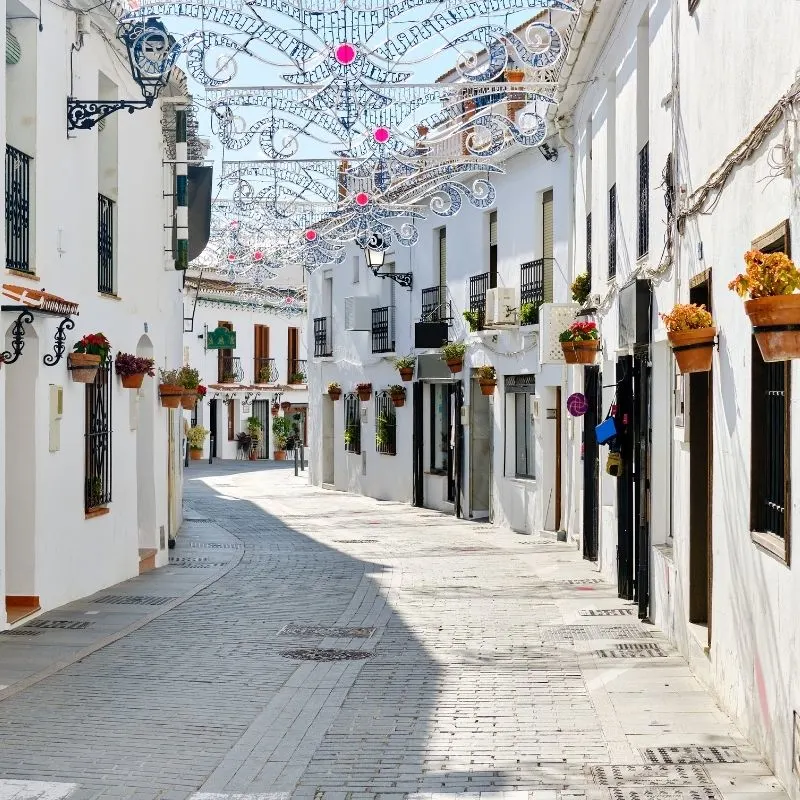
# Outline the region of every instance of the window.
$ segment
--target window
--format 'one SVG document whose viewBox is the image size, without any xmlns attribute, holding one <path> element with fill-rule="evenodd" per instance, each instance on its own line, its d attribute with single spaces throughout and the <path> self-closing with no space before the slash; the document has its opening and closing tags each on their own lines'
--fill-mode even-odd
<svg viewBox="0 0 800 800">
<path fill-rule="evenodd" d="M 498 248 L 498 231 L 497 212 L 494 211 L 489 214 L 489 288 L 497 288 Z"/>
<path fill-rule="evenodd" d="M 107 362 L 98 369 L 94 382 L 85 386 L 85 510 L 88 511 L 105 506 L 111 502 L 112 474 L 112 422 L 111 387 L 112 373 L 111 364 Z"/>
<path fill-rule="evenodd" d="M 97 241 L 98 253 L 98 292 L 106 294 L 114 294 L 114 204 L 111 199 L 101 194 L 98 197 L 98 237 Z"/>
<path fill-rule="evenodd" d="M 507 472 L 519 478 L 533 479 L 535 475 L 535 446 L 534 405 L 536 401 L 535 392 L 535 377 L 531 375 L 510 375 L 505 377 L 507 440 L 506 458 Z"/>
<path fill-rule="evenodd" d="M 608 230 L 608 251 L 609 255 L 608 270 L 608 279 L 616 277 L 617 257 L 617 208 L 616 185 L 613 185 L 609 191 L 609 207 Z"/>
<path fill-rule="evenodd" d="M 261 384 L 276 382 L 278 378 L 277 370 L 272 359 L 270 359 L 270 331 L 269 326 L 257 324 L 254 327 L 254 353 L 253 382 Z"/>
<path fill-rule="evenodd" d="M 450 446 L 450 386 L 446 384 L 431 384 L 430 444 L 431 450 L 431 459 L 430 464 L 431 472 L 439 474 L 447 474 L 449 468 Z"/>
<path fill-rule="evenodd" d="M 358 396 L 352 393 L 349 393 L 344 396 L 344 413 L 345 417 L 344 434 L 345 451 L 349 453 L 360 454 L 361 450 L 361 441 L 360 402 Z"/>
<path fill-rule="evenodd" d="M 649 246 L 649 144 L 645 144 L 638 156 L 638 190 L 639 196 L 638 219 L 637 252 L 637 258 L 642 258 L 648 254 Z"/>
<path fill-rule="evenodd" d="M 30 255 L 31 177 L 31 157 L 6 144 L 5 192 L 6 244 L 6 268 L 24 272 L 31 272 Z"/>
<path fill-rule="evenodd" d="M 228 440 L 232 442 L 235 438 L 235 429 L 234 406 L 234 400 L 227 400 L 225 403 L 227 411 L 227 432 Z"/>
<path fill-rule="evenodd" d="M 229 348 L 218 349 L 218 383 L 234 383 L 236 379 L 235 370 L 236 365 L 234 361 L 233 350 Z M 233 332 L 233 324 L 226 321 L 218 321 L 217 327 L 224 328 Z"/>
<path fill-rule="evenodd" d="M 387 392 L 378 392 L 375 397 L 375 439 L 376 451 L 381 454 L 396 455 L 396 410 L 390 396 Z"/>
</svg>

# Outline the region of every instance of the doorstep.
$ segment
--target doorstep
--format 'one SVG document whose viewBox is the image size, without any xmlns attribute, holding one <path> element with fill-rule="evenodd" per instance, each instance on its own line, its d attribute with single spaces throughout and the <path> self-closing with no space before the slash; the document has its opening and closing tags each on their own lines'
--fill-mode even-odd
<svg viewBox="0 0 800 800">
<path fill-rule="evenodd" d="M 5 602 L 7 622 L 12 625 L 38 612 L 41 608 L 38 596 L 26 596 L 6 595 Z"/>
<path fill-rule="evenodd" d="M 139 576 L 155 568 L 156 564 L 155 560 L 158 550 L 154 548 L 150 549 L 144 548 L 139 548 Z"/>
</svg>

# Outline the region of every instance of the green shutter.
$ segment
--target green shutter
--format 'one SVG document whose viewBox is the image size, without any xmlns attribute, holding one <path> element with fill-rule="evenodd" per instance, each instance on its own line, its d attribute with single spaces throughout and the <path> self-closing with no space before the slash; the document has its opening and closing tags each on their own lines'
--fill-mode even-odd
<svg viewBox="0 0 800 800">
<path fill-rule="evenodd" d="M 18 39 L 14 35 L 9 27 L 7 26 L 6 59 L 6 64 L 11 64 L 11 65 L 19 63 L 21 56 L 21 46 Z"/>
<path fill-rule="evenodd" d="M 553 228 L 553 190 L 543 192 L 542 203 L 543 236 L 542 255 L 544 262 L 544 302 L 548 303 L 553 302 L 553 241 L 554 237 Z"/>
</svg>

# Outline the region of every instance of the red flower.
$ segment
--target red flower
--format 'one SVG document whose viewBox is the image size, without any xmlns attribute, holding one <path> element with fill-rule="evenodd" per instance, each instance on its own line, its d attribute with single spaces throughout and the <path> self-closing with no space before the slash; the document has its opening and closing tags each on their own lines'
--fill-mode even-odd
<svg viewBox="0 0 800 800">
<path fill-rule="evenodd" d="M 203 385 L 198 385 L 197 390 L 197 392 L 198 396 L 203 397 L 205 396 L 207 392 L 207 388 Z"/>
</svg>

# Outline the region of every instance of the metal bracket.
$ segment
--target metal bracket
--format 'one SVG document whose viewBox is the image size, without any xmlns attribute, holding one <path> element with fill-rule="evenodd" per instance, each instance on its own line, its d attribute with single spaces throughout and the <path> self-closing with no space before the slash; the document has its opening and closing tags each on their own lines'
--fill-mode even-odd
<svg viewBox="0 0 800 800">
<path fill-rule="evenodd" d="M 33 324 L 34 318 L 33 313 L 27 309 L 23 309 L 12 326 L 11 339 L 11 351 L 4 351 L 0 357 L 3 363 L 8 365 L 16 362 L 20 356 L 24 346 L 25 329 L 24 324 Z"/>
<path fill-rule="evenodd" d="M 74 329 L 75 323 L 70 317 L 66 317 L 60 323 L 56 331 L 54 339 L 54 352 L 46 354 L 43 358 L 44 365 L 49 366 L 54 366 L 58 364 L 64 355 L 65 349 L 66 331 Z"/>
<path fill-rule="evenodd" d="M 388 278 L 394 281 L 402 287 L 410 289 L 412 288 L 413 277 L 413 273 L 387 273 L 373 272 L 373 276 L 380 278 Z"/>
<path fill-rule="evenodd" d="M 92 129 L 103 119 L 117 111 L 125 109 L 131 114 L 137 109 L 151 108 L 153 104 L 154 99 L 134 100 L 99 100 L 83 101 L 70 97 L 67 101 L 67 127 L 68 131 L 80 129 L 85 130 Z"/>
</svg>

